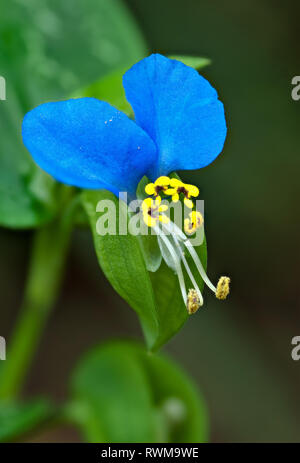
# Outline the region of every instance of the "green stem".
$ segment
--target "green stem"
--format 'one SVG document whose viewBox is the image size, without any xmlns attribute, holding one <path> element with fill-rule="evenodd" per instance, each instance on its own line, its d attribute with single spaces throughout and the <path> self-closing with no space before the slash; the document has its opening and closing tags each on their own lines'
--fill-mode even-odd
<svg viewBox="0 0 300 463">
<path fill-rule="evenodd" d="M 23 385 L 34 354 L 50 311 L 56 300 L 60 288 L 73 222 L 74 200 L 56 221 L 37 231 L 34 238 L 32 254 L 25 294 L 20 316 L 15 329 L 7 355 L 7 359 L 3 364 L 0 380 L 0 399 L 10 399 L 17 396 Z"/>
</svg>

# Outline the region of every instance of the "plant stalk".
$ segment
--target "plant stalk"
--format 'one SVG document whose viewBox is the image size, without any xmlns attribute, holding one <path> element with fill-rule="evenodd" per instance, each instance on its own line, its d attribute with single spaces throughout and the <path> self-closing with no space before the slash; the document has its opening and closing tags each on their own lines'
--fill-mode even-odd
<svg viewBox="0 0 300 463">
<path fill-rule="evenodd" d="M 34 355 L 50 312 L 56 301 L 60 289 L 73 223 L 74 199 L 56 221 L 36 231 L 34 238 L 29 273 L 19 319 L 14 330 L 7 355 L 7 359 L 3 363 L 0 375 L 0 399 L 13 399 L 19 394 L 23 386 Z"/>
</svg>

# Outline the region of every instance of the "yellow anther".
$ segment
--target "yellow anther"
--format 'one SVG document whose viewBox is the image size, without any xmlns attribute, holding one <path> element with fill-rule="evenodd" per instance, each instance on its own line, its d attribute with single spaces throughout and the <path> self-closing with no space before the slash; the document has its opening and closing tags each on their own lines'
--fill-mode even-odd
<svg viewBox="0 0 300 463">
<path fill-rule="evenodd" d="M 173 178 L 170 181 L 170 188 L 166 189 L 165 193 L 172 196 L 172 201 L 174 202 L 178 202 L 180 193 L 184 195 L 184 202 L 187 207 L 191 209 L 192 209 L 194 205 L 191 199 L 189 198 L 193 197 L 197 197 L 199 194 L 199 190 L 196 186 L 188 184 L 185 184 L 181 181 L 177 179 Z"/>
<path fill-rule="evenodd" d="M 170 218 L 162 213 L 168 210 L 168 205 L 161 205 L 161 199 L 159 196 L 154 200 L 151 198 L 147 198 L 143 201 L 142 205 L 143 219 L 145 223 L 148 227 L 154 227 L 157 223 L 157 221 L 161 221 L 163 223 L 168 223 Z"/>
<path fill-rule="evenodd" d="M 197 197 L 199 195 L 199 191 L 198 187 L 193 185 L 187 184 L 185 184 L 185 187 L 188 192 L 190 196 Z"/>
<path fill-rule="evenodd" d="M 154 183 L 150 183 L 146 185 L 145 190 L 146 194 L 158 196 L 160 192 L 165 192 L 170 184 L 170 178 L 166 176 L 159 176 Z"/>
<path fill-rule="evenodd" d="M 185 233 L 189 234 L 193 234 L 197 229 L 203 225 L 203 221 L 204 221 L 202 214 L 198 211 L 193 211 L 189 214 L 189 218 L 186 218 L 184 222 L 184 227 Z"/>
<path fill-rule="evenodd" d="M 196 228 L 190 220 L 191 219 L 187 218 L 184 221 L 184 230 L 186 234 L 193 234 L 196 230 Z"/>
<path fill-rule="evenodd" d="M 182 186 L 185 184 L 180 180 L 175 178 L 171 178 L 170 181 L 170 186 L 174 188 L 179 187 L 177 186 Z"/>
<path fill-rule="evenodd" d="M 203 224 L 204 220 L 202 214 L 198 211 L 192 211 L 189 215 L 191 221 L 196 224 L 197 228 L 201 227 Z"/>
<path fill-rule="evenodd" d="M 154 183 L 150 183 L 146 185 L 145 190 L 146 194 L 149 195 L 154 195 L 156 193 L 155 188 L 155 187 Z"/>
<path fill-rule="evenodd" d="M 148 212 L 148 209 L 152 206 L 154 202 L 152 198 L 146 198 L 142 203 L 142 208 L 143 212 Z"/>
<path fill-rule="evenodd" d="M 161 214 L 163 215 L 159 215 L 159 221 L 165 224 L 170 222 L 170 218 L 168 216 Z"/>
<path fill-rule="evenodd" d="M 162 197 L 158 196 L 155 198 L 155 202 L 154 202 L 156 206 L 159 206 L 161 203 L 161 198 Z"/>
<path fill-rule="evenodd" d="M 221 276 L 219 280 L 217 285 L 216 292 L 216 297 L 221 300 L 225 300 L 228 295 L 230 291 L 230 278 L 225 276 Z"/>
<path fill-rule="evenodd" d="M 157 221 L 157 219 L 152 217 L 146 213 L 147 214 L 143 214 L 143 219 L 145 224 L 149 227 L 154 227 L 156 225 Z"/>
<path fill-rule="evenodd" d="M 190 289 L 188 293 L 187 300 L 187 310 L 189 314 L 194 314 L 199 308 L 201 306 L 199 297 L 197 291 L 194 289 Z"/>
<path fill-rule="evenodd" d="M 192 209 L 194 206 L 193 201 L 187 198 L 184 198 L 184 204 L 190 209 Z"/>
<path fill-rule="evenodd" d="M 156 179 L 155 184 L 155 185 L 164 186 L 169 186 L 170 184 L 170 178 L 167 176 L 160 176 L 160 177 Z"/>
<path fill-rule="evenodd" d="M 164 212 L 168 210 L 168 206 L 163 204 L 163 206 L 162 204 L 159 208 L 159 212 Z"/>
<path fill-rule="evenodd" d="M 179 195 L 177 192 L 178 189 L 184 187 L 184 183 L 181 181 L 175 178 L 171 178 L 173 179 L 170 179 L 170 188 L 169 188 L 164 192 L 168 195 L 171 195 L 174 202 L 177 202 L 179 199 Z"/>
</svg>

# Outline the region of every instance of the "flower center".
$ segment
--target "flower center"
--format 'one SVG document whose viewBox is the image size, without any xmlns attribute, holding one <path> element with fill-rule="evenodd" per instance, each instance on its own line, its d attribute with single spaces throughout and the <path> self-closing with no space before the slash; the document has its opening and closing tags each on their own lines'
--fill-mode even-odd
<svg viewBox="0 0 300 463">
<path fill-rule="evenodd" d="M 148 209 L 148 215 L 154 218 L 157 218 L 159 214 L 159 208 L 157 206 L 153 206 Z"/>
<path fill-rule="evenodd" d="M 183 195 L 187 198 L 189 198 L 189 192 L 184 188 L 186 187 L 178 187 L 177 189 L 177 193 L 180 194 L 180 193 L 185 194 Z"/>
<path fill-rule="evenodd" d="M 199 196 L 199 189 L 193 185 L 185 184 L 178 179 L 161 176 L 153 183 L 146 184 L 145 193 L 155 198 L 147 197 L 142 204 L 143 218 L 147 226 L 152 227 L 157 235 L 159 245 L 161 250 L 162 256 L 168 266 L 177 274 L 181 292 L 186 307 L 189 314 L 195 313 L 203 303 L 203 298 L 197 282 L 199 275 L 206 284 L 215 294 L 218 299 L 224 300 L 229 293 L 229 287 L 230 279 L 227 277 L 221 277 L 216 288 L 211 282 L 207 276 L 199 257 L 192 244 L 189 240 L 186 235 L 193 235 L 203 224 L 203 216 L 199 211 L 195 210 L 193 202 L 190 198 Z M 172 197 L 173 202 L 178 202 L 180 193 L 184 195 L 184 204 L 192 210 L 184 221 L 184 230 L 186 234 L 164 214 L 169 206 L 161 204 L 161 192 Z M 186 258 L 184 250 L 188 251 L 199 274 L 194 276 Z M 185 278 L 182 269 L 182 264 L 193 286 L 187 293 L 185 283 Z"/>
<path fill-rule="evenodd" d="M 160 185 L 156 185 L 155 188 L 156 195 L 159 195 L 159 193 L 165 191 L 167 188 L 167 186 Z"/>
</svg>

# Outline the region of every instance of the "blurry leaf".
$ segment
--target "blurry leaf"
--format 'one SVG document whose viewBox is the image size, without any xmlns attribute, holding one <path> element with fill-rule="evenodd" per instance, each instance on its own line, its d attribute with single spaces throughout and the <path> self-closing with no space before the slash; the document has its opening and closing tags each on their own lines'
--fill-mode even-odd
<svg viewBox="0 0 300 463">
<path fill-rule="evenodd" d="M 32 430 L 48 419 L 51 418 L 53 413 L 51 404 L 47 401 L 43 399 L 36 399 L 36 400 L 25 403 L 0 402 L 0 442 L 5 442 L 13 440 L 19 436 L 24 434 Z"/>
<path fill-rule="evenodd" d="M 51 219 L 56 210 L 55 197 L 56 186 L 55 181 L 37 167 L 30 158 L 28 153 L 22 143 L 21 138 L 21 123 L 24 113 L 17 104 L 17 97 L 13 93 L 12 89 L 8 91 L 7 100 L 0 102 L 0 123 L 1 129 L 0 152 L 0 224 L 9 227 L 17 227 L 24 228 L 41 224 Z M 15 99 L 16 104 L 13 108 L 14 102 Z"/>
<path fill-rule="evenodd" d="M 81 405 L 76 407 L 76 413 L 88 442 L 154 442 L 155 438 L 154 416 L 151 404 L 151 395 L 144 372 L 126 347 L 112 344 L 92 351 L 81 363 L 75 373 L 72 384 L 72 390 L 74 397 Z"/>
<path fill-rule="evenodd" d="M 37 226 L 51 219 L 56 212 L 56 188 L 54 180 L 36 166 L 22 144 L 21 135 L 21 125 L 24 114 L 35 106 L 50 100 L 66 98 L 77 89 L 116 69 L 128 66 L 145 55 L 145 46 L 137 27 L 121 0 L 110 2 L 106 0 L 88 0 L 77 3 L 75 8 L 72 2 L 29 0 L 25 2 L 10 0 L 9 8 L 4 0 L 0 0 L 1 21 L 0 26 L 0 52 L 1 74 L 6 78 L 7 100 L 0 102 L 0 123 L 1 129 L 0 152 L 0 225 L 23 228 Z"/>
<path fill-rule="evenodd" d="M 153 346 L 159 329 L 158 324 L 158 316 L 152 286 L 140 246 L 138 238 L 128 233 L 123 235 L 118 233 L 120 220 L 120 216 L 127 226 L 128 220 L 127 207 L 124 202 L 120 202 L 121 206 L 120 208 L 118 200 L 112 193 L 105 190 L 99 191 L 84 191 L 82 194 L 82 200 L 88 216 L 93 235 L 95 248 L 99 263 L 104 273 L 114 288 L 131 306 L 138 314 L 144 329 L 147 340 L 149 346 Z M 108 200 L 112 201 L 116 208 L 117 213 L 116 228 L 117 233 L 114 235 L 107 234 L 103 236 L 97 235 L 96 224 L 101 214 L 96 212 L 97 203 L 102 200 Z"/>
<path fill-rule="evenodd" d="M 111 73 L 107 75 L 101 79 L 86 87 L 82 89 L 75 92 L 73 96 L 76 97 L 93 97 L 105 101 L 114 106 L 125 113 L 129 116 L 133 115 L 132 109 L 130 105 L 126 100 L 125 93 L 122 82 L 123 74 L 127 71 L 128 67 L 119 70 Z"/>
<path fill-rule="evenodd" d="M 206 409 L 202 399 L 188 377 L 170 361 L 164 357 L 153 355 L 148 355 L 143 348 L 134 343 L 126 342 L 112 342 L 92 350 L 81 362 L 75 372 L 72 383 L 73 402 L 70 407 L 69 417 L 77 423 L 82 430 L 87 440 L 91 442 L 148 442 L 204 442 L 207 438 L 207 422 Z"/>
<path fill-rule="evenodd" d="M 191 67 L 197 70 L 199 70 L 211 64 L 211 60 L 207 58 L 190 56 L 182 55 L 173 55 L 168 58 L 175 59 L 182 62 L 186 65 Z"/>
<path fill-rule="evenodd" d="M 100 191 L 86 191 L 82 193 L 82 200 L 88 216 L 93 235 L 95 248 L 99 263 L 104 273 L 114 288 L 119 294 L 137 313 L 140 319 L 146 339 L 148 347 L 153 350 L 157 349 L 170 339 L 182 327 L 188 316 L 187 310 L 180 291 L 177 275 L 163 262 L 155 273 L 147 271 L 147 264 L 150 260 L 149 255 L 145 260 L 146 244 L 141 242 L 141 237 L 127 233 L 122 235 L 118 234 L 120 217 L 125 225 L 129 218 L 127 208 L 124 202 L 120 201 L 120 208 L 118 199 L 111 193 L 105 190 Z M 96 230 L 97 222 L 101 215 L 96 209 L 98 202 L 107 199 L 111 200 L 115 205 L 117 213 L 116 234 L 99 235 Z M 205 268 L 206 268 L 206 241 L 196 249 Z M 148 251 L 157 253 L 157 249 L 150 243 Z M 203 287 L 203 283 L 199 275 L 198 278 L 199 288 Z M 152 236 L 144 236 L 144 240 L 156 238 Z M 154 256 L 153 264 L 158 262 Z"/>
<path fill-rule="evenodd" d="M 196 387 L 184 371 L 167 357 L 160 355 L 148 355 L 140 348 L 140 354 L 145 365 L 147 373 L 149 376 L 154 401 L 158 406 L 167 424 L 169 432 L 168 439 L 171 442 L 205 442 L 208 438 L 208 416 L 205 402 Z"/>
</svg>

